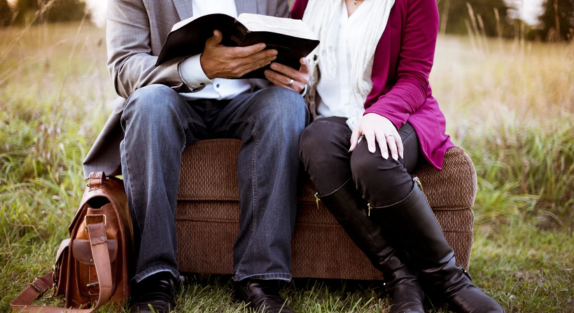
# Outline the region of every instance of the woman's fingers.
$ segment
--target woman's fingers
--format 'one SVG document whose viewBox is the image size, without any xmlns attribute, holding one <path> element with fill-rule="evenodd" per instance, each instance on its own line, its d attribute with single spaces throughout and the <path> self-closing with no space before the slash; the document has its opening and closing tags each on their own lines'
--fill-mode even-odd
<svg viewBox="0 0 574 313">
<path fill-rule="evenodd" d="M 351 138 L 351 146 L 349 150 L 349 152 L 350 152 L 354 151 L 358 143 L 358 140 L 361 134 L 359 125 L 353 130 Z"/>
<path fill-rule="evenodd" d="M 385 159 L 389 158 L 388 157 L 388 150 L 386 141 L 384 133 L 379 131 L 376 135 L 377 142 L 378 142 L 381 154 L 381 156 Z"/>
<path fill-rule="evenodd" d="M 375 153 L 376 151 L 376 144 L 375 133 L 372 131 L 368 131 L 364 133 L 365 138 L 367 141 L 368 146 L 368 150 L 372 153 Z"/>
<path fill-rule="evenodd" d="M 387 143 L 393 159 L 395 160 L 399 160 L 398 159 L 397 143 L 396 142 L 397 140 L 394 134 L 388 134 L 390 135 L 385 135 L 386 137 L 386 141 Z"/>
<path fill-rule="evenodd" d="M 395 140 L 397 145 L 399 157 L 404 159 L 404 148 L 402 140 L 399 133 L 397 132 L 395 132 Z"/>
</svg>

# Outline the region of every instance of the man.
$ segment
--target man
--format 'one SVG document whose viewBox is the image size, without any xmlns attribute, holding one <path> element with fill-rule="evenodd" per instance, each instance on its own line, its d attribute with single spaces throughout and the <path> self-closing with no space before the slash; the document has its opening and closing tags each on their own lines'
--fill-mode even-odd
<svg viewBox="0 0 574 313">
<path fill-rule="evenodd" d="M 138 256 L 133 283 L 131 312 L 150 312 L 150 304 L 157 313 L 173 310 L 175 283 L 179 274 L 176 258 L 175 212 L 181 157 L 184 148 L 202 139 L 213 138 L 238 138 L 244 140 L 238 160 L 238 171 L 240 195 L 240 232 L 234 247 L 234 278 L 237 297 L 257 309 L 263 307 L 266 312 L 292 312 L 279 295 L 276 287 L 278 281 L 290 281 L 291 239 L 296 214 L 296 184 L 299 167 L 298 149 L 299 136 L 308 121 L 308 113 L 302 96 L 308 77 L 308 67 L 303 59 L 300 71 L 273 62 L 278 51 L 265 49 L 263 44 L 233 48 L 220 45 L 222 34 L 218 31 L 207 41 L 203 54 L 178 58 L 156 67 L 157 56 L 173 24 L 188 17 L 212 13 L 224 13 L 235 16 L 245 12 L 285 17 L 289 14 L 287 0 L 178 0 L 168 1 L 140 0 L 110 0 L 109 4 L 107 29 L 108 65 L 117 92 L 123 99 L 117 101 L 114 112 L 84 163 L 86 174 L 97 169 L 113 175 L 122 172 L 134 227 L 136 250 Z M 233 79 L 271 63 L 273 70 L 266 71 L 267 80 Z"/>
</svg>

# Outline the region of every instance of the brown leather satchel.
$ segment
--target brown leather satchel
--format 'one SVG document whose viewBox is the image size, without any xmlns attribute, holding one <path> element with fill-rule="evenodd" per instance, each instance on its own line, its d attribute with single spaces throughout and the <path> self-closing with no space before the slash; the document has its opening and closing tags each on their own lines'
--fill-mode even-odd
<svg viewBox="0 0 574 313">
<path fill-rule="evenodd" d="M 70 238 L 62 242 L 58 250 L 56 263 L 53 271 L 31 283 L 11 304 L 13 310 L 19 312 L 39 312 L 44 313 L 67 312 L 87 313 L 95 311 L 110 301 L 123 307 L 130 294 L 129 272 L 133 254 L 133 231 L 125 192 L 122 181 L 112 177 L 106 177 L 103 172 L 91 173 L 79 208 L 69 227 Z M 30 305 L 37 297 L 53 287 L 55 296 L 65 296 L 65 309 L 53 307 Z"/>
</svg>

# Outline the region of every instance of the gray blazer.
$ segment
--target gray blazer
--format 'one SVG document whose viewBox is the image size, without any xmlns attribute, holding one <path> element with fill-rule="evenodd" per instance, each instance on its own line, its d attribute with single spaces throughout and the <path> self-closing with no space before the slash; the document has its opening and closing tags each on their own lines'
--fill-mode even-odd
<svg viewBox="0 0 574 313">
<path fill-rule="evenodd" d="M 152 84 L 161 84 L 166 85 L 176 90 L 185 89 L 178 72 L 178 64 L 185 58 L 178 58 L 167 62 L 157 67 L 155 65 L 157 57 L 165 40 L 173 25 L 177 22 L 192 16 L 192 0 L 109 0 L 106 38 L 107 42 L 108 66 L 116 91 L 120 97 L 112 102 L 113 112 L 92 147 L 83 163 L 85 179 L 90 172 L 103 171 L 108 175 L 117 175 L 121 174 L 120 149 L 120 143 L 123 139 L 124 134 L 120 124 L 120 119 L 126 99 L 137 89 Z M 288 0 L 235 0 L 238 14 L 245 13 L 253 13 L 284 17 L 289 17 L 289 7 Z"/>
</svg>

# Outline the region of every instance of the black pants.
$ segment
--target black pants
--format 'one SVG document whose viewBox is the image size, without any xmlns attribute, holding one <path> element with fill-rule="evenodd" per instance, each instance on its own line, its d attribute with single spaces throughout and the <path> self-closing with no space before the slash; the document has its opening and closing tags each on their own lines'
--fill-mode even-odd
<svg viewBox="0 0 574 313">
<path fill-rule="evenodd" d="M 423 159 L 418 138 L 411 124 L 408 122 L 399 129 L 404 148 L 404 157 L 397 160 L 392 159 L 389 151 L 389 159 L 382 158 L 378 144 L 376 153 L 369 153 L 366 140 L 362 139 L 354 152 L 349 152 L 352 130 L 347 126 L 345 118 L 337 117 L 316 118 L 302 133 L 300 147 L 300 156 L 309 175 L 321 196 L 326 196 L 334 192 L 352 178 L 359 191 L 363 194 L 363 198 L 368 201 L 373 209 L 388 206 L 403 200 L 411 191 L 413 187 L 412 173 Z"/>
</svg>

